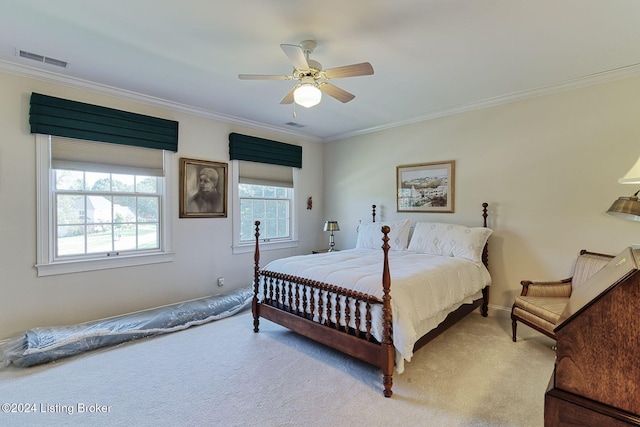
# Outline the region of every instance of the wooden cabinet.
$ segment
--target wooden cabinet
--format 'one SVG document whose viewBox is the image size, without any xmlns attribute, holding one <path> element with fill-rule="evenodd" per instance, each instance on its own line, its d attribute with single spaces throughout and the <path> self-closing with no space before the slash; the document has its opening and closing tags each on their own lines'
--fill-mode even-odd
<svg viewBox="0 0 640 427">
<path fill-rule="evenodd" d="M 555 368 L 545 396 L 545 426 L 640 426 L 640 270 L 639 266 L 640 248 L 629 246 L 573 293 L 555 329 L 557 348 Z"/>
</svg>

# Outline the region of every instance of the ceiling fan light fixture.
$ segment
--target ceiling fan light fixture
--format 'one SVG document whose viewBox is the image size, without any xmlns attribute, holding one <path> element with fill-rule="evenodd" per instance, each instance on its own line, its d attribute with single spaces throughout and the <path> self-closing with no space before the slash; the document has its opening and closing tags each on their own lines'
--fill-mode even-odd
<svg viewBox="0 0 640 427">
<path fill-rule="evenodd" d="M 313 83 L 304 83 L 295 89 L 294 94 L 294 100 L 297 104 L 302 106 L 306 108 L 312 107 L 316 105 L 321 101 L 322 93 Z"/>
<path fill-rule="evenodd" d="M 293 71 L 291 75 L 271 75 L 249 74 L 239 74 L 238 78 L 242 80 L 294 80 L 300 82 L 289 90 L 281 100 L 279 104 L 290 104 L 294 103 L 307 108 L 313 107 L 321 101 L 323 93 L 343 103 L 349 102 L 356 96 L 325 80 L 370 75 L 374 74 L 373 68 L 370 63 L 365 62 L 323 70 L 321 63 L 309 58 L 318 43 L 313 40 L 304 40 L 299 45 L 281 44 L 281 48 L 293 66 Z"/>
</svg>

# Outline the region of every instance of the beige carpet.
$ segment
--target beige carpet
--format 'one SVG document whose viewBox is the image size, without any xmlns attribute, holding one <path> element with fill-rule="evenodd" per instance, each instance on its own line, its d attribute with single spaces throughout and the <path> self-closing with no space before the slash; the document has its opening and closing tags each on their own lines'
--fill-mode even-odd
<svg viewBox="0 0 640 427">
<path fill-rule="evenodd" d="M 9 403 L 9 410 L 32 411 L 28 413 L 6 412 L 7 405 L 2 406 L 0 426 L 63 426 L 67 425 L 118 426 L 517 426 L 543 426 L 544 393 L 553 369 L 554 357 L 551 340 L 522 325 L 517 344 L 510 340 L 510 319 L 503 313 L 492 309 L 488 319 L 473 313 L 418 352 L 403 374 L 394 376 L 394 397 L 383 398 L 380 370 L 307 340 L 267 321 L 261 321 L 261 333 L 252 333 L 252 320 L 248 312 L 187 330 L 92 352 L 46 365 L 23 369 L 11 367 L 0 370 L 0 403 Z"/>
</svg>

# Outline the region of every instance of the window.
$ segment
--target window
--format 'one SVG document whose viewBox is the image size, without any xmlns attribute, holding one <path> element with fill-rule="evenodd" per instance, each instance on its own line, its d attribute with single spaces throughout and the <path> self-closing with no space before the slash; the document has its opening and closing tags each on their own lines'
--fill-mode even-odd
<svg viewBox="0 0 640 427">
<path fill-rule="evenodd" d="M 234 253 L 245 253 L 254 251 L 255 239 L 255 220 L 260 221 L 260 238 L 262 250 L 277 249 L 297 246 L 294 201 L 294 178 L 295 168 L 290 167 L 235 160 L 232 163 L 232 174 L 234 190 L 234 208 L 233 212 L 234 228 Z"/>
<path fill-rule="evenodd" d="M 260 220 L 260 236 L 265 241 L 272 241 L 280 239 L 291 239 L 291 202 L 293 189 L 284 187 L 262 185 L 244 184 L 240 183 L 238 189 L 240 200 L 240 243 L 250 243 L 255 241 L 255 221 Z"/>
<path fill-rule="evenodd" d="M 160 248 L 159 208 L 161 199 L 162 178 L 125 174 L 100 173 L 60 169 L 52 169 L 53 177 L 54 225 L 53 229 L 54 251 L 53 260 L 63 260 L 68 258 L 105 253 L 109 256 L 129 252 L 156 250 Z"/>
<path fill-rule="evenodd" d="M 169 168 L 163 150 L 158 150 L 37 135 L 38 173 L 38 252 L 37 267 L 39 276 L 171 261 L 169 232 L 170 224 L 166 214 L 168 190 L 164 176 Z"/>
</svg>

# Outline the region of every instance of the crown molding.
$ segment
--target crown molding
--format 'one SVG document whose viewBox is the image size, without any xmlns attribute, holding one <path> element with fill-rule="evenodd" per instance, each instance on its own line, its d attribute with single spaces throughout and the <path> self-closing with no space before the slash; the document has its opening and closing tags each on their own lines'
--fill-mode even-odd
<svg viewBox="0 0 640 427">
<path fill-rule="evenodd" d="M 433 119 L 481 109 L 531 98 L 554 94 L 623 79 L 640 76 L 640 64 L 635 64 L 593 74 L 538 88 L 514 93 L 470 103 L 436 110 L 405 120 L 370 128 L 323 138 L 323 142 L 334 141 L 393 128 L 425 121 Z"/>
<path fill-rule="evenodd" d="M 7 61 L 0 60 L 0 71 L 61 85 L 126 99 L 171 110 L 247 127 L 291 136 L 309 142 L 327 142 L 339 140 L 430 120 L 438 118 L 542 96 L 554 94 L 618 80 L 640 76 L 640 63 L 589 75 L 529 90 L 517 92 L 501 96 L 431 111 L 409 119 L 322 138 L 314 137 L 280 127 L 265 124 L 190 106 L 134 92 L 64 75 L 50 71 L 35 68 Z"/>
<path fill-rule="evenodd" d="M 215 112 L 150 96 L 89 81 L 52 72 L 7 61 L 0 60 L 0 71 L 12 74 L 35 79 L 49 83 L 61 85 L 125 99 L 175 111 L 256 129 L 288 135 L 309 142 L 322 142 L 321 138 L 314 137 L 286 129 Z"/>
</svg>

